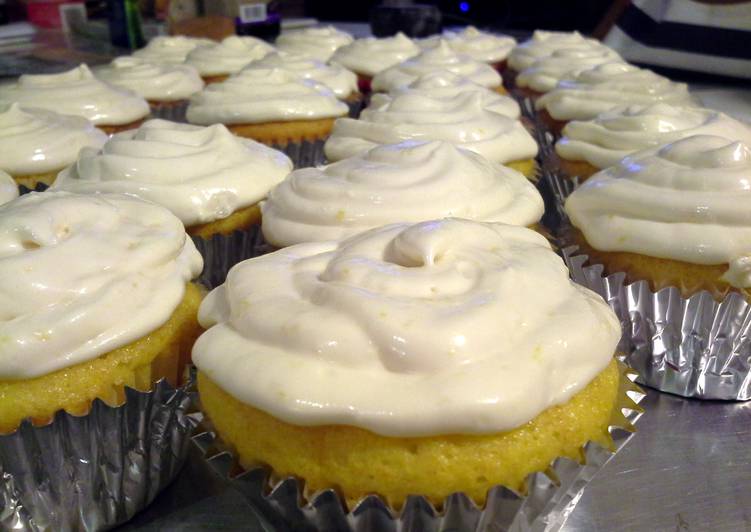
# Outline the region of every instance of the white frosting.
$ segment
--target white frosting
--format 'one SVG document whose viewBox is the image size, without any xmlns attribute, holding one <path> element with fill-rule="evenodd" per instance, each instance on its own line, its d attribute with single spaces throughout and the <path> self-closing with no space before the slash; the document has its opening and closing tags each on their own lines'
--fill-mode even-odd
<svg viewBox="0 0 751 532">
<path fill-rule="evenodd" d="M 187 226 L 211 222 L 228 216 L 237 210 L 257 203 L 292 170 L 292 163 L 284 154 L 253 141 L 234 136 L 222 125 L 203 127 L 160 120 L 149 120 L 137 129 L 114 135 L 100 150 L 90 148 L 82 151 L 76 164 L 61 172 L 52 188 L 80 193 L 108 192 L 129 194 L 167 207 Z"/>
<path fill-rule="evenodd" d="M 551 55 L 540 58 L 529 67 L 520 72 L 516 78 L 515 83 L 520 87 L 528 87 L 538 92 L 544 93 L 554 89 L 560 80 L 573 78 L 583 71 L 604 63 L 623 61 L 619 55 L 613 50 L 600 46 L 588 48 L 565 48 L 554 51 Z"/>
<path fill-rule="evenodd" d="M 11 176 L 0 169 L 0 205 L 11 201 L 19 196 L 19 190 L 17 184 Z"/>
<path fill-rule="evenodd" d="M 554 52 L 564 50 L 591 50 L 596 49 L 611 50 L 609 48 L 594 38 L 586 38 L 577 32 L 557 32 L 537 30 L 530 39 L 516 46 L 508 56 L 508 65 L 514 70 L 518 72 L 530 67 L 538 60 L 544 57 L 551 56 Z"/>
<path fill-rule="evenodd" d="M 208 39 L 183 36 L 159 36 L 150 40 L 147 46 L 134 52 L 134 56 L 150 61 L 178 64 L 184 62 L 189 52 L 199 46 L 210 46 L 216 44 L 215 41 Z"/>
<path fill-rule="evenodd" d="M 565 208 L 573 224 L 583 232 L 588 243 L 598 250 L 628 252 L 704 265 L 730 264 L 727 281 L 735 287 L 751 287 L 751 196 L 751 148 L 742 142 L 715 136 L 692 136 L 663 146 L 634 154 L 625 158 L 617 165 L 594 175 L 568 198 Z"/>
<path fill-rule="evenodd" d="M 123 195 L 76 195 L 59 192 L 29 193 L 0 207 L 0 339 L 0 380 L 29 379 L 90 360 L 141 338 L 157 329 L 167 321 L 184 296 L 186 283 L 201 271 L 202 259 L 179 220 L 162 207 Z"/>
<path fill-rule="evenodd" d="M 22 108 L 16 103 L 8 105 L 0 104 L 0 169 L 16 176 L 32 175 L 58 171 L 75 161 L 82 147 L 100 147 L 107 141 L 107 135 L 95 127 L 87 119 L 77 116 L 63 115 L 42 109 Z"/>
<path fill-rule="evenodd" d="M 357 77 L 354 73 L 338 65 L 327 65 L 319 60 L 313 59 L 297 54 L 281 52 L 282 53 L 270 53 L 263 58 L 250 64 L 244 69 L 263 68 L 277 68 L 288 70 L 296 75 L 305 79 L 309 79 L 324 85 L 333 91 L 337 98 L 344 99 L 358 92 Z"/>
<path fill-rule="evenodd" d="M 303 55 L 310 58 L 325 62 L 329 60 L 338 48 L 352 43 L 354 39 L 350 34 L 339 30 L 330 25 L 323 27 L 306 28 L 301 30 L 285 31 L 280 34 L 275 43 L 277 49 Z"/>
<path fill-rule="evenodd" d="M 460 93 L 453 97 L 433 97 L 423 93 L 403 92 L 391 96 L 379 93 L 372 97 L 370 106 L 363 110 L 358 120 L 342 118 L 336 121 L 331 135 L 324 146 L 326 157 L 332 162 L 367 151 L 379 144 L 391 144 L 411 139 L 420 140 L 444 140 L 478 153 L 492 161 L 503 163 L 533 158 L 537 153 L 537 144 L 520 122 L 497 113 L 485 107 L 484 95 L 474 92 Z"/>
<path fill-rule="evenodd" d="M 492 67 L 486 63 L 474 60 L 468 56 L 458 54 L 443 40 L 437 46 L 428 49 L 416 56 L 376 74 L 372 81 L 372 90 L 386 92 L 395 88 L 409 85 L 422 75 L 440 70 L 447 71 L 466 78 L 479 85 L 490 88 L 500 87 L 502 81 L 499 73 Z"/>
<path fill-rule="evenodd" d="M 141 97 L 130 91 L 109 84 L 94 77 L 88 67 L 83 64 L 71 70 L 58 74 L 21 75 L 16 82 L 0 85 L 0 104 L 5 103 L 17 102 L 26 107 L 40 108 L 64 114 L 83 116 L 97 125 L 113 126 L 127 124 L 144 118 L 150 112 L 148 103 Z"/>
<path fill-rule="evenodd" d="M 354 72 L 362 75 L 371 77 L 383 70 L 401 62 L 420 53 L 421 49 L 416 43 L 400 32 L 392 37 L 380 38 L 370 37 L 356 40 L 352 43 L 338 48 L 330 60 L 337 63 Z"/>
<path fill-rule="evenodd" d="M 544 211 L 542 198 L 534 186 L 521 173 L 489 161 L 474 153 L 440 141 L 426 142 L 406 141 L 399 144 L 376 147 L 365 154 L 322 167 L 298 169 L 273 190 L 263 205 L 263 232 L 267 242 L 279 247 L 305 242 L 339 240 L 376 227 L 396 222 L 414 222 L 445 217 L 459 217 L 474 220 L 529 226 L 538 222 Z"/>
<path fill-rule="evenodd" d="M 535 103 L 537 109 L 544 109 L 556 120 L 586 120 L 594 118 L 601 113 L 622 105 L 648 105 L 661 102 L 679 106 L 693 106 L 697 104 L 689 93 L 686 83 L 676 83 L 651 71 L 620 62 L 602 64 L 582 72 L 572 80 L 562 80 L 555 89 L 541 96 Z"/>
<path fill-rule="evenodd" d="M 293 246 L 237 265 L 230 271 L 226 283 L 208 294 L 199 311 L 199 322 L 209 329 L 196 342 L 192 357 L 199 369 L 231 395 L 286 422 L 305 426 L 326 424 L 355 426 L 388 436 L 410 437 L 459 433 L 493 433 L 518 427 L 553 405 L 562 404 L 585 386 L 609 364 L 621 334 L 618 319 L 598 295 L 569 281 L 567 269 L 542 235 L 526 228 L 453 219 L 415 224 L 394 224 L 369 231 L 340 243 L 330 242 Z"/>
<path fill-rule="evenodd" d="M 585 161 L 598 168 L 604 168 L 614 165 L 624 157 L 634 152 L 695 135 L 716 135 L 735 140 L 751 145 L 751 127 L 717 111 L 702 108 L 678 107 L 660 103 L 647 106 L 623 106 L 601 114 L 592 121 L 571 121 L 563 128 L 563 136 L 555 145 L 556 152 L 564 159 L 578 161 Z"/>
<path fill-rule="evenodd" d="M 96 76 L 114 85 L 128 89 L 148 100 L 155 101 L 174 101 L 183 100 L 198 92 L 205 86 L 195 68 L 188 65 L 149 61 L 136 57 L 118 57 L 108 66 L 96 70 Z"/>
<path fill-rule="evenodd" d="M 422 48 L 431 48 L 439 45 L 442 41 L 447 43 L 455 52 L 468 56 L 477 61 L 488 63 L 498 63 L 505 59 L 516 44 L 516 40 L 512 36 L 494 34 L 481 31 L 473 26 L 469 26 L 459 32 L 445 31 L 441 34 L 417 41 Z"/>
<path fill-rule="evenodd" d="M 241 37 L 233 35 L 225 38 L 221 42 L 206 46 L 199 46 L 187 54 L 186 63 L 196 68 L 202 76 L 228 75 L 238 72 L 244 67 L 253 61 L 261 58 L 274 50 L 273 46 L 258 38 L 246 36 Z"/>
<path fill-rule="evenodd" d="M 307 80 L 298 76 L 287 70 L 275 68 L 271 69 L 260 67 L 246 70 L 220 83 L 212 84 L 192 98 L 187 111 L 187 120 L 192 123 L 207 125 L 216 123 L 235 124 L 259 123 L 275 121 L 313 120 L 347 115 L 348 106 L 337 99 L 336 95 L 327 87 L 312 80 Z"/>
</svg>

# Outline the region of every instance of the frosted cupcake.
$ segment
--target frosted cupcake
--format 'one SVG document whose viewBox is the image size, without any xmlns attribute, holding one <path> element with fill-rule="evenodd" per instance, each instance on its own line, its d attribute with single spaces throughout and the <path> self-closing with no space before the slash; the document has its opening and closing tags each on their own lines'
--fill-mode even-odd
<svg viewBox="0 0 751 532">
<path fill-rule="evenodd" d="M 58 172 L 75 161 L 80 150 L 85 147 L 100 148 L 106 141 L 108 136 L 83 117 L 57 114 L 43 109 L 23 108 L 17 103 L 0 105 L 0 169 L 10 174 L 18 184 L 33 189 L 39 185 L 48 186 L 54 181 Z"/>
<path fill-rule="evenodd" d="M 503 92 L 501 76 L 494 68 L 485 63 L 473 60 L 470 56 L 458 54 L 445 41 L 441 41 L 437 46 L 427 49 L 416 56 L 376 74 L 372 81 L 372 91 L 387 92 L 393 89 L 409 85 L 422 75 L 437 71 L 447 71 L 468 79 L 476 84 Z"/>
<path fill-rule="evenodd" d="M 544 122 L 555 132 L 560 132 L 565 123 L 572 120 L 591 120 L 599 114 L 623 105 L 648 105 L 656 103 L 665 103 L 677 106 L 697 106 L 686 84 L 674 82 L 649 70 L 620 62 L 603 64 L 582 72 L 572 80 L 562 80 L 556 88 L 537 99 L 535 106 Z"/>
<path fill-rule="evenodd" d="M 621 333 L 617 318 L 599 296 L 570 282 L 566 267 L 540 234 L 521 227 L 448 219 L 417 224 L 392 224 L 343 241 L 302 244 L 238 264 L 230 273 L 226 283 L 209 294 L 200 309 L 199 320 L 208 330 L 197 340 L 192 356 L 199 369 L 199 391 L 204 409 L 222 439 L 235 450 L 243 467 L 267 463 L 278 477 L 294 475 L 304 480 L 306 493 L 336 486 L 351 508 L 363 497 L 376 492 L 398 510 L 408 495 L 421 494 L 438 505 L 451 493 L 464 492 L 482 506 L 489 488 L 500 484 L 521 492 L 527 474 L 545 470 L 558 455 L 581 461 L 581 448 L 589 439 L 609 445 L 608 424 L 619 403 L 619 371 L 612 357 Z"/>
<path fill-rule="evenodd" d="M 176 64 L 180 64 L 184 62 L 189 52 L 200 46 L 210 46 L 217 43 L 210 39 L 189 37 L 187 36 L 178 35 L 176 36 L 159 36 L 152 38 L 144 48 L 135 51 L 133 55 L 150 62 L 159 62 Z"/>
<path fill-rule="evenodd" d="M 516 40 L 512 36 L 483 32 L 473 26 L 469 26 L 458 32 L 445 30 L 442 34 L 418 41 L 419 46 L 424 49 L 438 46 L 441 42 L 445 42 L 457 53 L 468 56 L 477 61 L 487 63 L 500 71 L 505 67 L 506 59 L 512 49 L 516 44 Z"/>
<path fill-rule="evenodd" d="M 474 153 L 440 141 L 424 142 L 406 141 L 399 144 L 375 147 L 366 153 L 323 167 L 298 169 L 273 190 L 263 205 L 263 233 L 266 241 L 279 248 L 299 243 L 342 239 L 379 226 L 397 222 L 413 222 L 446 217 L 460 217 L 473 220 L 533 226 L 539 222 L 544 210 L 542 199 L 534 186 L 520 173 L 489 161 Z"/>
<path fill-rule="evenodd" d="M 370 37 L 356 40 L 352 43 L 338 48 L 331 58 L 331 62 L 339 64 L 357 74 L 360 91 L 367 92 L 371 91 L 371 81 L 374 75 L 383 70 L 419 54 L 421 50 L 419 46 L 400 31 L 393 37 L 380 38 Z"/>
<path fill-rule="evenodd" d="M 646 106 L 638 105 L 619 107 L 601 114 L 591 121 L 571 121 L 563 128 L 562 137 L 556 144 L 557 163 L 567 177 L 576 176 L 583 180 L 600 170 L 615 165 L 624 157 L 632 153 L 695 135 L 715 135 L 743 142 L 751 146 L 751 127 L 717 111 L 701 108 L 677 107 L 661 103 Z"/>
<path fill-rule="evenodd" d="M 82 64 L 74 69 L 58 74 L 21 75 L 14 83 L 0 85 L 0 104 L 16 102 L 23 106 L 45 109 L 63 114 L 82 116 L 107 133 L 112 133 L 137 127 L 150 112 L 148 104 L 145 99 L 130 91 L 109 84 L 95 77 L 86 65 Z"/>
<path fill-rule="evenodd" d="M 578 32 L 564 32 L 536 30 L 530 39 L 519 44 L 510 53 L 508 59 L 508 69 L 517 73 L 532 66 L 539 59 L 550 56 L 555 52 L 561 50 L 590 50 L 599 48 L 610 49 L 596 39 L 584 37 Z"/>
<path fill-rule="evenodd" d="M 12 177 L 4 171 L 0 170 L 0 205 L 16 199 L 19 195 L 18 185 Z"/>
<path fill-rule="evenodd" d="M 183 121 L 188 98 L 203 89 L 204 84 L 195 68 L 188 65 L 149 61 L 136 57 L 117 57 L 110 65 L 96 70 L 96 76 L 116 86 L 129 90 L 148 100 L 153 116 Z"/>
<path fill-rule="evenodd" d="M 617 165 L 594 175 L 567 199 L 565 209 L 575 229 L 573 240 L 594 264 L 603 264 L 607 274 L 625 271 L 627 282 L 646 280 L 655 291 L 667 286 L 677 286 L 686 298 L 700 290 L 708 290 L 719 300 L 729 291 L 740 291 L 747 296 L 751 284 L 751 219 L 747 207 L 750 193 L 747 185 L 751 169 L 751 148 L 743 142 L 716 136 L 699 135 L 682 139 L 664 146 L 630 155 Z"/>
<path fill-rule="evenodd" d="M 206 84 L 223 81 L 230 75 L 236 73 L 253 61 L 261 58 L 274 50 L 273 46 L 258 38 L 246 36 L 242 37 L 233 35 L 225 38 L 219 43 L 197 47 L 187 54 L 185 63 L 197 69 Z"/>
<path fill-rule="evenodd" d="M 330 26 L 318 27 L 282 32 L 276 40 L 275 44 L 278 50 L 302 55 L 323 62 L 328 62 L 338 48 L 352 43 L 355 39 L 348 33 Z"/>
</svg>

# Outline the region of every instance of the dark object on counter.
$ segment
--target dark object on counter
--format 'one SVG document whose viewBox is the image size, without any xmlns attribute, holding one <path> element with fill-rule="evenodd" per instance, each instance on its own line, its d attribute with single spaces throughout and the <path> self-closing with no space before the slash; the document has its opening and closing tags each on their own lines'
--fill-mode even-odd
<svg viewBox="0 0 751 532">
<path fill-rule="evenodd" d="M 281 17 L 278 11 L 278 1 L 272 1 L 268 3 L 263 2 L 247 3 L 238 5 L 238 12 L 235 18 L 236 34 L 241 35 L 258 37 L 272 43 L 280 33 Z"/>
<path fill-rule="evenodd" d="M 412 38 L 425 37 L 442 31 L 442 15 L 438 7 L 424 4 L 405 3 L 394 5 L 384 5 L 373 7 L 370 12 L 370 22 L 372 33 L 378 37 L 385 37 L 401 32 Z"/>
<path fill-rule="evenodd" d="M 132 49 L 143 47 L 145 42 L 141 26 L 141 20 L 137 0 L 107 0 L 108 12 L 108 17 L 111 43 L 115 46 Z"/>
</svg>

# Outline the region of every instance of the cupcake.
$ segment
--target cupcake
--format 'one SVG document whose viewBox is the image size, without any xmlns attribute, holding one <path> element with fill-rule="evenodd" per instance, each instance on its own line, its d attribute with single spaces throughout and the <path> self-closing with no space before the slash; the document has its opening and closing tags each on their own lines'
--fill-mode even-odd
<svg viewBox="0 0 751 532">
<path fill-rule="evenodd" d="M 0 104 L 17 102 L 25 108 L 36 108 L 45 109 L 63 114 L 81 116 L 91 121 L 95 126 L 109 134 L 137 127 L 149 113 L 149 106 L 145 99 L 130 91 L 109 84 L 95 77 L 86 65 L 82 64 L 77 68 L 58 74 L 21 75 L 14 83 L 0 85 Z"/>
<path fill-rule="evenodd" d="M 379 146 L 363 154 L 322 167 L 298 169 L 274 188 L 263 206 L 263 232 L 266 242 L 279 248 L 305 242 L 339 240 L 376 227 L 397 222 L 414 222 L 445 217 L 461 217 L 473 220 L 534 227 L 539 222 L 544 210 L 542 198 L 534 186 L 520 173 L 487 160 L 477 154 L 442 141 L 423 142 L 406 141 L 400 144 Z"/>
<path fill-rule="evenodd" d="M 144 48 L 134 51 L 133 55 L 149 62 L 157 62 L 177 64 L 184 63 L 189 52 L 199 46 L 210 46 L 217 43 L 210 39 L 189 37 L 187 36 L 178 35 L 176 36 L 159 36 L 152 38 Z"/>
<path fill-rule="evenodd" d="M 336 161 L 362 153 L 380 144 L 394 144 L 408 139 L 427 140 L 443 140 L 477 153 L 494 162 L 505 164 L 521 172 L 529 178 L 536 174 L 534 159 L 537 153 L 537 144 L 521 122 L 499 114 L 487 107 L 488 100 L 482 93 L 475 91 L 459 93 L 452 97 L 431 96 L 429 91 L 403 92 L 396 91 L 393 95 L 375 94 L 369 106 L 363 110 L 358 120 L 343 118 L 336 121 L 331 135 L 324 145 L 325 154 L 329 161 Z"/>
<path fill-rule="evenodd" d="M 19 194 L 18 186 L 15 180 L 8 174 L 0 169 L 0 205 L 7 203 L 17 198 Z"/>
<path fill-rule="evenodd" d="M 316 27 L 282 32 L 277 38 L 275 44 L 276 48 L 281 51 L 302 55 L 308 58 L 324 62 L 329 61 L 337 49 L 352 43 L 354 39 L 349 33 L 336 29 L 333 25 L 322 27 Z"/>
<path fill-rule="evenodd" d="M 552 131 L 559 133 L 566 122 L 573 120 L 592 120 L 599 114 L 623 105 L 648 105 L 656 103 L 665 103 L 677 106 L 697 106 L 686 84 L 674 82 L 649 70 L 620 62 L 602 64 L 582 72 L 571 80 L 562 80 L 556 88 L 537 99 L 535 106 L 541 118 Z"/>
<path fill-rule="evenodd" d="M 383 70 L 419 54 L 421 50 L 419 46 L 400 31 L 393 37 L 380 38 L 370 37 L 356 40 L 352 43 L 338 48 L 331 58 L 331 62 L 339 64 L 357 74 L 359 87 L 362 92 L 371 92 L 371 81 L 374 75 Z"/>
<path fill-rule="evenodd" d="M 423 49 L 432 48 L 439 45 L 443 42 L 447 43 L 455 52 L 470 57 L 474 60 L 489 64 L 500 71 L 505 67 L 506 59 L 512 49 L 516 44 L 516 40 L 512 36 L 495 34 L 481 31 L 473 26 L 469 26 L 458 32 L 445 30 L 441 35 L 437 35 L 418 41 L 418 45 Z"/>
<path fill-rule="evenodd" d="M 619 322 L 599 296 L 572 283 L 562 262 L 542 236 L 526 228 L 448 218 L 417 224 L 395 224 L 368 231 L 345 241 L 302 244 L 241 263 L 231 270 L 226 283 L 209 294 L 199 310 L 199 322 L 208 329 L 196 342 L 193 352 L 202 407 L 222 440 L 235 450 L 243 468 L 267 463 L 277 478 L 293 475 L 304 480 L 307 494 L 335 486 L 351 508 L 367 494 L 380 494 L 397 510 L 410 495 L 421 494 L 438 505 L 450 494 L 462 491 L 482 506 L 489 489 L 500 484 L 522 492 L 527 475 L 546 470 L 554 458 L 564 455 L 581 462 L 583 444 L 594 440 L 609 447 L 608 423 L 619 404 L 619 370 L 612 356 L 620 336 Z"/>
<path fill-rule="evenodd" d="M 236 135 L 279 147 L 289 154 L 297 165 L 315 164 L 320 150 L 314 143 L 324 140 L 330 133 L 335 119 L 348 113 L 348 106 L 337 99 L 334 93 L 327 87 L 310 79 L 304 79 L 285 69 L 259 67 L 246 70 L 221 83 L 213 84 L 192 98 L 187 111 L 187 120 L 193 124 L 208 125 L 218 123 L 224 124 Z"/>
<path fill-rule="evenodd" d="M 603 264 L 606 274 L 624 272 L 628 282 L 646 280 L 655 291 L 667 286 L 676 286 L 686 298 L 701 290 L 709 290 L 718 300 L 730 291 L 739 291 L 747 296 L 751 283 L 751 269 L 748 257 L 751 252 L 751 233 L 746 202 L 748 191 L 747 183 L 751 170 L 751 148 L 741 141 L 715 136 L 697 135 L 628 156 L 615 166 L 594 175 L 567 199 L 565 209 L 575 230 L 571 238 L 590 259 L 592 263 Z"/>
<path fill-rule="evenodd" d="M 202 261 L 179 220 L 162 207 L 123 195 L 82 195 L 46 192 L 28 194 L 0 207 L 0 317 L 0 333 L 3 339 L 0 360 L 0 454 L 15 459 L 4 461 L 0 489 L 13 503 L 3 517 L 16 515 L 15 528 L 41 524 L 54 530 L 78 530 L 115 526 L 149 503 L 178 472 L 191 428 L 185 414 L 187 394 L 156 383 L 165 379 L 175 386 L 190 356 L 190 349 L 199 331 L 196 314 L 203 292 L 189 281 L 201 271 Z"/>
<path fill-rule="evenodd" d="M 695 135 L 717 135 L 751 144 L 751 127 L 717 111 L 701 108 L 677 107 L 662 103 L 645 106 L 635 105 L 618 107 L 598 115 L 595 119 L 587 121 L 571 121 L 563 128 L 562 137 L 556 144 L 557 164 L 569 178 L 576 176 L 583 180 L 602 169 L 615 165 L 624 157 L 633 153 Z"/>
<path fill-rule="evenodd" d="M 563 32 L 536 30 L 530 39 L 519 44 L 513 48 L 508 57 L 508 70 L 514 75 L 530 67 L 539 59 L 550 56 L 556 51 L 565 50 L 583 50 L 604 49 L 609 50 L 609 48 L 596 39 L 584 37 L 578 32 Z"/>
<path fill-rule="evenodd" d="M 119 87 L 127 89 L 146 99 L 149 103 L 152 115 L 164 118 L 171 118 L 179 121 L 183 121 L 188 98 L 203 89 L 204 84 L 195 68 L 188 65 L 163 62 L 153 62 L 132 56 L 115 58 L 110 65 L 96 70 L 97 77 Z"/>
<path fill-rule="evenodd" d="M 0 105 L 0 169 L 10 174 L 18 184 L 33 189 L 39 185 L 48 186 L 53 182 L 58 172 L 75 161 L 80 150 L 85 147 L 100 148 L 106 141 L 108 136 L 83 117 L 58 114 L 49 110 L 22 107 L 16 103 Z"/>
<path fill-rule="evenodd" d="M 198 46 L 188 53 L 185 63 L 195 68 L 207 84 L 224 81 L 230 75 L 238 72 L 244 67 L 253 61 L 261 58 L 274 50 L 273 46 L 258 38 L 246 36 L 242 37 L 233 35 L 225 38 L 219 43 L 203 46 Z"/>
<path fill-rule="evenodd" d="M 439 44 L 422 52 L 416 56 L 380 72 L 375 75 L 372 81 L 372 90 L 378 92 L 387 92 L 395 88 L 406 86 L 413 82 L 422 75 L 440 70 L 450 72 L 468 79 L 476 84 L 503 92 L 501 76 L 494 68 L 485 63 L 473 60 L 470 56 L 457 54 L 445 41 L 441 41 Z"/>
</svg>

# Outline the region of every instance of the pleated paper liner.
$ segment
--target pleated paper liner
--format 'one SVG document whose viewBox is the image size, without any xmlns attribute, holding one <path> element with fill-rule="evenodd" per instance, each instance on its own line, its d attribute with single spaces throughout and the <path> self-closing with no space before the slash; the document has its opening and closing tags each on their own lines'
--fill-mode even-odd
<svg viewBox="0 0 751 532">
<path fill-rule="evenodd" d="M 27 420 L 13 433 L 0 436 L 0 529 L 18 531 L 90 531 L 108 529 L 126 521 L 149 504 L 176 476 L 186 457 L 191 435 L 200 417 L 190 413 L 192 402 L 189 390 L 193 387 L 192 382 L 176 389 L 162 379 L 148 392 L 125 387 L 125 401 L 119 406 L 110 406 L 96 398 L 87 414 L 78 417 L 60 410 L 46 426 L 35 426 Z"/>
<path fill-rule="evenodd" d="M 286 154 L 292 160 L 295 169 L 316 166 L 325 163 L 324 146 L 325 140 L 318 140 L 314 141 L 290 142 L 285 145 L 275 144 L 269 146 Z"/>
<path fill-rule="evenodd" d="M 562 246 L 564 260 L 570 270 L 573 280 L 600 294 L 615 312 L 621 323 L 623 333 L 619 350 L 626 354 L 625 362 L 639 373 L 638 382 L 659 390 L 689 398 L 728 400 L 750 400 L 751 394 L 751 306 L 744 296 L 736 292 L 730 292 L 718 302 L 709 291 L 700 291 L 688 297 L 683 297 L 680 288 L 673 286 L 654 291 L 647 280 L 627 283 L 625 271 L 605 276 L 602 264 L 589 264 L 589 256 L 580 253 L 577 245 Z"/>
<path fill-rule="evenodd" d="M 422 496 L 410 496 L 401 511 L 394 510 L 381 496 L 371 495 L 360 500 L 354 508 L 348 509 L 343 498 L 334 488 L 311 494 L 306 493 L 303 481 L 293 477 L 278 479 L 266 468 L 257 468 L 245 471 L 239 466 L 231 451 L 224 448 L 206 419 L 196 431 L 191 451 L 205 460 L 213 475 L 241 493 L 257 516 L 261 516 L 273 530 L 332 530 L 357 532 L 374 531 L 428 531 L 457 532 L 483 530 L 519 530 L 550 531 L 559 529 L 573 510 L 585 486 L 613 455 L 625 445 L 635 429 L 633 425 L 643 412 L 637 404 L 645 394 L 631 381 L 636 377 L 620 362 L 621 373 L 620 402 L 614 411 L 609 424 L 609 430 L 613 443 L 611 451 L 591 441 L 582 448 L 583 464 L 563 457 L 556 459 L 545 472 L 530 474 L 526 481 L 526 493 L 522 494 L 503 486 L 496 486 L 489 491 L 484 506 L 479 507 L 464 493 L 455 493 L 446 498 L 442 508 L 437 508 Z"/>
<path fill-rule="evenodd" d="M 186 113 L 189 101 L 187 100 L 176 102 L 149 102 L 151 113 L 151 118 L 157 118 L 180 123 L 187 123 Z"/>
<path fill-rule="evenodd" d="M 24 185 L 19 185 L 19 195 L 23 195 L 32 192 L 42 192 L 48 189 L 49 185 L 42 183 L 37 183 L 35 187 L 31 189 Z"/>
</svg>

